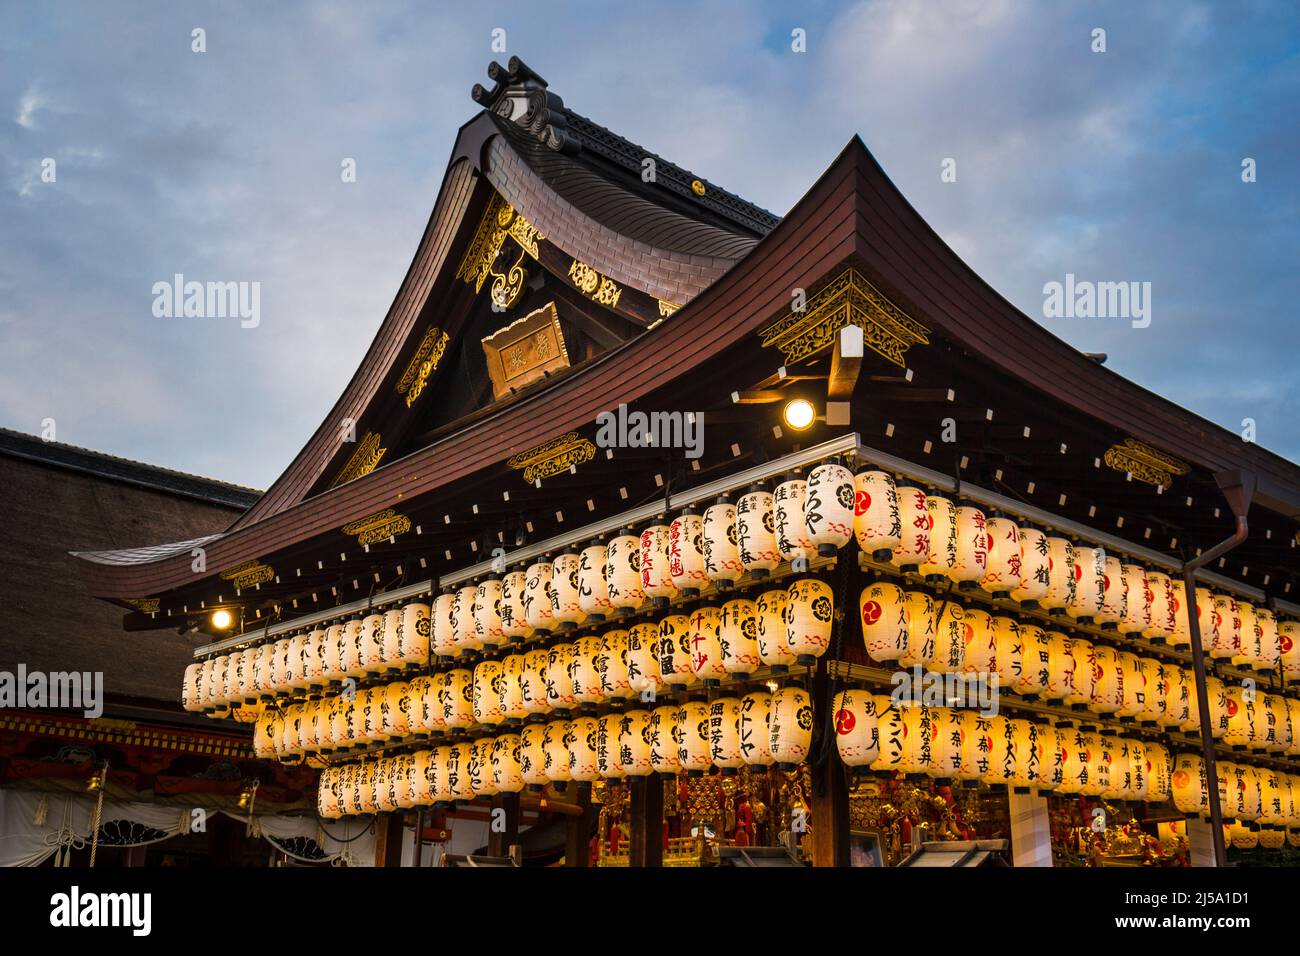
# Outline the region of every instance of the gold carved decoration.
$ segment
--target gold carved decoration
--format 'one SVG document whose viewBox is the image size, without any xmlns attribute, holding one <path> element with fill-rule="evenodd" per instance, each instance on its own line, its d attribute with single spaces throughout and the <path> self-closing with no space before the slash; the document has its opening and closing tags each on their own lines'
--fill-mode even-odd
<svg viewBox="0 0 1300 956">
<path fill-rule="evenodd" d="M 667 318 L 680 309 L 680 306 L 661 299 L 657 299 L 659 315 L 663 318 Z"/>
<path fill-rule="evenodd" d="M 482 344 L 495 400 L 542 378 L 551 371 L 568 367 L 570 363 L 555 304 L 552 302 L 482 339 Z"/>
<path fill-rule="evenodd" d="M 411 523 L 409 518 L 391 509 L 386 509 L 345 525 L 342 529 L 343 534 L 357 537 L 358 545 L 365 546 L 397 536 L 410 530 Z"/>
<path fill-rule="evenodd" d="M 255 559 L 221 573 L 220 577 L 225 580 L 230 581 L 237 590 L 255 586 L 272 580 L 276 576 L 273 568 Z"/>
<path fill-rule="evenodd" d="M 523 287 L 525 276 L 523 261 L 525 254 L 537 261 L 539 254 L 538 241 L 545 237 L 534 226 L 521 216 L 498 194 L 494 193 L 480 221 L 478 228 L 457 272 L 457 277 L 468 283 L 473 282 L 478 293 L 489 276 L 493 277 L 491 294 L 494 302 L 502 308 L 509 308 L 518 297 Z M 506 272 L 495 272 L 495 265 L 507 237 L 514 239 L 521 249 L 519 257 Z"/>
<path fill-rule="evenodd" d="M 1122 444 L 1115 444 L 1104 453 L 1104 462 L 1117 471 L 1127 473 L 1140 480 L 1167 489 L 1172 485 L 1174 475 L 1187 475 L 1190 470 L 1190 465 L 1143 442 L 1130 438 Z"/>
<path fill-rule="evenodd" d="M 397 394 L 404 394 L 406 407 L 410 408 L 423 391 L 429 378 L 437 368 L 445 353 L 449 339 L 447 334 L 436 327 L 430 326 L 396 386 Z"/>
<path fill-rule="evenodd" d="M 511 457 L 507 463 L 511 468 L 523 469 L 523 478 L 530 483 L 561 473 L 576 465 L 592 460 L 595 456 L 596 450 L 594 444 L 571 432 Z"/>
<path fill-rule="evenodd" d="M 808 300 L 804 311 L 790 313 L 759 332 L 763 346 L 776 346 L 784 353 L 784 364 L 789 365 L 807 358 L 832 345 L 839 330 L 849 325 L 862 327 L 866 345 L 898 366 L 905 367 L 905 353 L 913 344 L 929 344 L 929 329 L 906 315 L 858 272 L 850 267 L 818 291 Z"/>
<path fill-rule="evenodd" d="M 381 436 L 375 432 L 367 432 L 343 467 L 330 484 L 332 488 L 368 474 L 375 469 L 387 449 L 380 446 Z"/>
<path fill-rule="evenodd" d="M 587 264 L 575 259 L 570 266 L 569 278 L 581 292 L 600 304 L 613 308 L 617 306 L 622 291 L 616 283 Z"/>
<path fill-rule="evenodd" d="M 158 613 L 160 609 L 160 600 L 156 598 L 141 598 L 137 599 L 127 599 L 126 602 L 135 608 L 141 613 L 150 614 Z"/>
</svg>

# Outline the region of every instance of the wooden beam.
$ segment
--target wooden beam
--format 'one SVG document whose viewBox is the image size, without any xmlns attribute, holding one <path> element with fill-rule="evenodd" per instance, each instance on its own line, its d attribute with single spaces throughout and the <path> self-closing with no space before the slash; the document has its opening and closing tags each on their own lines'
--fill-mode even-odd
<svg viewBox="0 0 1300 956">
<path fill-rule="evenodd" d="M 636 777 L 629 780 L 630 798 L 630 810 L 629 864 L 633 867 L 662 867 L 663 834 L 663 782 L 656 774 L 645 777 Z"/>
<path fill-rule="evenodd" d="M 827 388 L 827 401 L 847 401 L 852 397 L 860 374 L 863 362 L 863 330 L 857 326 L 849 325 L 840 329 L 832 356 Z"/>
<path fill-rule="evenodd" d="M 400 867 L 402 855 L 403 815 L 399 813 L 381 813 L 376 816 L 375 867 Z"/>
<path fill-rule="evenodd" d="M 821 743 L 814 738 L 812 751 L 823 754 L 822 764 L 811 768 L 812 783 L 809 804 L 809 855 L 815 867 L 844 867 L 849 865 L 849 804 L 847 784 L 833 739 Z M 819 667 L 813 682 L 813 700 L 830 707 L 830 680 L 824 663 Z M 815 738 L 834 733 L 833 723 L 828 731 L 826 721 L 817 721 L 815 725 Z"/>
<path fill-rule="evenodd" d="M 492 808 L 489 819 L 489 829 L 488 852 L 489 856 L 505 856 L 509 853 L 510 847 L 518 843 L 519 833 L 520 801 L 518 792 L 495 795 L 492 800 Z"/>
<path fill-rule="evenodd" d="M 579 815 L 569 817 L 567 822 L 565 867 L 588 867 L 590 858 L 592 829 L 592 811 L 590 785 L 578 784 L 577 803 L 583 812 Z"/>
</svg>

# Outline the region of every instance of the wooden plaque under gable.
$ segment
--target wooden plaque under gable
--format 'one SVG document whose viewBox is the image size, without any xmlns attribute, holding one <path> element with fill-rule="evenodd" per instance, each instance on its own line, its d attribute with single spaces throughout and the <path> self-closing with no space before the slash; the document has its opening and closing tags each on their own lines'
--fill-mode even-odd
<svg viewBox="0 0 1300 956">
<path fill-rule="evenodd" d="M 494 399 L 499 399 L 509 394 L 512 389 L 520 389 L 544 377 L 547 372 L 570 366 L 567 350 L 554 302 L 552 302 L 482 339 L 487 367 L 493 386 Z"/>
</svg>

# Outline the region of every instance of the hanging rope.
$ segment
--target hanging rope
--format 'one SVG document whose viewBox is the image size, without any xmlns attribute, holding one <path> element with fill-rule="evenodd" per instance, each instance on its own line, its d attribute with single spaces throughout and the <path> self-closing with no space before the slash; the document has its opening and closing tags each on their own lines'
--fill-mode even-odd
<svg viewBox="0 0 1300 956">
<path fill-rule="evenodd" d="M 91 821 L 92 842 L 91 847 L 89 866 L 93 868 L 96 862 L 103 805 L 107 780 L 108 766 L 106 761 L 102 769 L 102 775 L 95 807 Z"/>
</svg>

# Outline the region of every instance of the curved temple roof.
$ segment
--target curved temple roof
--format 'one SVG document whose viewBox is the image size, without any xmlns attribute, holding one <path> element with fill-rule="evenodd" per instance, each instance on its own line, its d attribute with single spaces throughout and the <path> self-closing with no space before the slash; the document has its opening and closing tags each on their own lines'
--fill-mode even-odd
<svg viewBox="0 0 1300 956">
<path fill-rule="evenodd" d="M 598 413 L 683 378 L 724 351 L 750 340 L 790 305 L 790 289 L 811 288 L 849 262 L 901 303 L 936 336 L 955 344 L 989 369 L 1210 474 L 1245 468 L 1256 476 L 1256 502 L 1288 518 L 1300 517 L 1300 467 L 1141 388 L 1075 350 L 1015 308 L 963 263 L 898 191 L 856 136 L 793 209 L 781 220 L 657 157 L 658 190 L 641 181 L 642 150 L 567 109 L 538 76 L 514 59 L 508 69 L 493 65 L 494 88 L 473 93 L 486 110 L 462 127 L 436 204 L 407 276 L 360 367 L 325 422 L 273 487 L 225 533 L 205 545 L 213 572 L 252 562 L 492 467 L 544 439 L 589 426 Z M 385 381 L 391 381 L 426 330 L 422 314 L 439 291 L 451 297 L 455 268 L 493 189 L 557 248 L 601 273 L 681 309 L 573 372 L 364 475 L 308 497 L 342 453 L 340 420 L 360 420 Z M 94 592 L 120 601 L 195 586 L 187 555 L 146 551 L 83 566 Z M 672 341 L 672 362 L 663 361 L 667 341 Z"/>
</svg>

